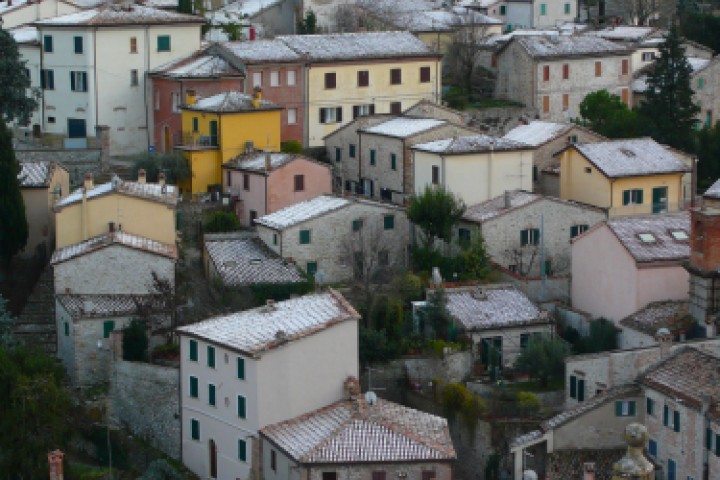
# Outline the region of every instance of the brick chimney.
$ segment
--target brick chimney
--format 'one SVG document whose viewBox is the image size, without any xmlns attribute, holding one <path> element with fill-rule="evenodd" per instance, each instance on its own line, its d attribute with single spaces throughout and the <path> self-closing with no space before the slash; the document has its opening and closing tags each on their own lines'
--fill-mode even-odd
<svg viewBox="0 0 720 480">
<path fill-rule="evenodd" d="M 139 169 L 138 172 L 138 177 L 137 182 L 141 184 L 145 184 L 146 182 L 146 171 L 143 169 Z"/>
<path fill-rule="evenodd" d="M 49 479 L 52 480 L 64 480 L 63 461 L 64 453 L 60 450 L 56 450 L 48 453 Z"/>
<path fill-rule="evenodd" d="M 166 182 L 166 178 L 164 173 L 162 172 L 161 171 L 158 175 L 158 183 L 159 185 L 164 186 Z"/>
<path fill-rule="evenodd" d="M 92 190 L 94 187 L 94 180 L 93 173 L 89 172 L 88 172 L 84 174 L 84 181 L 83 186 L 86 191 Z"/>
<path fill-rule="evenodd" d="M 266 152 L 265 155 L 265 171 L 268 172 L 273 169 L 272 168 L 272 157 L 271 152 Z"/>
</svg>

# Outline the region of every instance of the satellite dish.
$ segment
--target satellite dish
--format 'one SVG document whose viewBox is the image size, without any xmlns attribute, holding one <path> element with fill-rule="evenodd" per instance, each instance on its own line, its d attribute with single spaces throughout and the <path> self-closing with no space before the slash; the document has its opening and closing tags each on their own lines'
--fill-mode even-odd
<svg viewBox="0 0 720 480">
<path fill-rule="evenodd" d="M 365 399 L 367 404 L 371 406 L 376 404 L 377 402 L 377 396 L 374 392 L 370 391 L 367 391 L 365 395 Z"/>
</svg>

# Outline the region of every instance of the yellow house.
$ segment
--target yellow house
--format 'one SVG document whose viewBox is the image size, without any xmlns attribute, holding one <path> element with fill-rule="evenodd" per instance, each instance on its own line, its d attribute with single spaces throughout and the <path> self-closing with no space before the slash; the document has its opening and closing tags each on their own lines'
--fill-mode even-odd
<svg viewBox="0 0 720 480">
<path fill-rule="evenodd" d="M 673 212 L 684 209 L 685 195 L 683 184 L 683 176 L 689 171 L 689 167 L 669 150 L 649 138 L 639 138 L 569 146 L 559 153 L 560 159 L 560 197 L 565 200 L 571 200 L 607 209 L 609 216 L 613 216 Z"/>
<path fill-rule="evenodd" d="M 188 95 L 186 105 L 182 107 L 182 122 L 183 144 L 175 148 L 183 151 L 192 172 L 192 178 L 180 183 L 181 192 L 194 194 L 207 192 L 212 185 L 222 185 L 222 164 L 240 154 L 258 149 L 273 151 L 280 151 L 281 108 L 273 103 L 262 99 L 259 88 L 253 97 L 236 91 L 231 91 L 196 100 L 193 95 Z"/>
<path fill-rule="evenodd" d="M 176 226 L 177 188 L 171 185 L 165 185 L 162 176 L 159 183 L 146 183 L 144 170 L 140 170 L 137 182 L 125 182 L 114 176 L 112 181 L 104 184 L 94 185 L 92 173 L 86 174 L 83 187 L 55 203 L 56 241 L 56 248 L 61 248 L 79 243 L 110 231 L 123 231 L 147 239 L 172 245 L 176 245 Z"/>
</svg>

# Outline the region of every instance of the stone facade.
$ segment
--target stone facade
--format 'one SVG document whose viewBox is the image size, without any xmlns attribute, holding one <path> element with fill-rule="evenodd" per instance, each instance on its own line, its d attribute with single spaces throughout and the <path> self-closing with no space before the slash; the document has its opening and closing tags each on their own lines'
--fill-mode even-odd
<svg viewBox="0 0 720 480">
<path fill-rule="evenodd" d="M 415 105 L 407 109 L 403 114 L 404 116 L 422 118 L 432 118 L 446 120 L 449 122 L 461 125 L 467 124 L 468 118 L 466 113 L 462 112 L 440 105 L 435 104 L 429 101 L 420 101 Z"/>
<path fill-rule="evenodd" d="M 134 362 L 127 362 L 116 358 L 112 364 L 113 373 L 110 378 L 111 417 L 128 428 L 131 433 L 175 459 L 180 459 L 179 380 L 179 373 L 177 368 Z"/>
</svg>

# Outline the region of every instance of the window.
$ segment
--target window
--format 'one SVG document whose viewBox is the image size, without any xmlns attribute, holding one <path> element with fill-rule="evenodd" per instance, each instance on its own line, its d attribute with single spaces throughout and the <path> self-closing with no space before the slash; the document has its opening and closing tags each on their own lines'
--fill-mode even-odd
<svg viewBox="0 0 720 480">
<path fill-rule="evenodd" d="M 238 439 L 238 460 L 245 462 L 247 461 L 247 444 L 246 440 L 242 439 Z"/>
<path fill-rule="evenodd" d="M 208 404 L 211 406 L 216 406 L 216 392 L 215 385 L 212 384 L 208 384 Z"/>
<path fill-rule="evenodd" d="M 295 108 L 288 108 L 287 113 L 287 122 L 289 125 L 293 125 L 297 123 L 297 109 Z"/>
<path fill-rule="evenodd" d="M 711 429 L 706 427 L 705 432 L 705 448 L 708 450 L 712 451 L 713 447 L 713 433 Z"/>
<path fill-rule="evenodd" d="M 243 174 L 243 188 L 245 191 L 249 191 L 250 187 L 249 180 L 249 174 L 245 174 L 247 173 Z"/>
<path fill-rule="evenodd" d="M 55 122 L 56 124 L 56 117 L 52 116 L 49 116 L 47 119 L 48 123 L 54 124 Z"/>
<path fill-rule="evenodd" d="M 71 91 L 78 92 L 87 92 L 87 73 L 78 71 L 71 71 L 70 74 Z"/>
<path fill-rule="evenodd" d="M 273 235 L 273 245 L 278 245 L 278 236 L 275 232 Z"/>
<path fill-rule="evenodd" d="M 276 455 L 276 451 L 272 450 L 270 452 L 270 468 L 274 471 L 276 471 L 277 467 Z"/>
<path fill-rule="evenodd" d="M 135 37 L 131 37 L 130 40 L 130 53 L 132 54 L 136 54 L 137 52 L 137 38 Z"/>
<path fill-rule="evenodd" d="M 646 397 L 646 414 L 649 415 L 654 415 L 654 400 L 648 397 L 647 399 Z"/>
<path fill-rule="evenodd" d="M 543 113 L 549 113 L 550 109 L 550 100 L 549 96 L 543 96 Z"/>
<path fill-rule="evenodd" d="M 324 83 L 325 89 L 335 89 L 336 87 L 336 73 L 332 72 L 329 72 L 324 74 Z"/>
<path fill-rule="evenodd" d="M 669 426 L 670 424 L 670 419 L 669 421 L 670 415 L 670 411 L 668 406 L 664 404 L 663 409 L 663 425 L 665 426 Z"/>
<path fill-rule="evenodd" d="M 545 16 L 543 15 L 547 15 L 547 5 L 543 3 L 543 4 L 540 5 L 540 15 Z"/>
<path fill-rule="evenodd" d="M 711 128 L 712 126 L 712 110 L 707 110 L 706 112 L 705 127 L 707 128 Z"/>
<path fill-rule="evenodd" d="M 391 102 L 390 105 L 390 113 L 394 115 L 400 115 L 402 112 L 401 102 Z"/>
<path fill-rule="evenodd" d="M 547 82 L 548 81 L 550 80 L 550 66 L 547 65 L 543 67 L 543 81 Z"/>
<path fill-rule="evenodd" d="M 629 190 L 623 190 L 623 205 L 641 205 L 643 202 L 643 189 L 633 189 Z"/>
<path fill-rule="evenodd" d="M 564 13 L 569 15 L 570 13 L 571 15 L 571 4 L 569 3 L 565 3 L 564 6 Z"/>
<path fill-rule="evenodd" d="M 307 262 L 306 267 L 306 271 L 309 276 L 313 277 L 316 275 L 318 268 L 317 262 Z"/>
<path fill-rule="evenodd" d="M 569 108 L 569 94 L 563 94 L 562 97 L 562 109 L 563 111 L 567 111 Z"/>
<path fill-rule="evenodd" d="M 386 480 L 386 472 L 384 471 L 373 471 L 372 474 L 372 480 Z"/>
<path fill-rule="evenodd" d="M 339 147 L 335 147 L 335 160 L 336 162 L 340 162 L 342 159 L 342 149 Z"/>
<path fill-rule="evenodd" d="M 641 57 L 642 61 L 647 62 L 654 60 L 655 56 L 655 53 L 653 52 L 643 52 L 641 55 Z"/>
<path fill-rule="evenodd" d="M 422 480 L 433 480 L 437 477 L 436 476 L 434 471 L 424 470 L 421 476 Z"/>
<path fill-rule="evenodd" d="M 198 343 L 196 340 L 190 339 L 189 342 L 189 360 L 192 361 L 197 361 L 198 359 Z"/>
<path fill-rule="evenodd" d="M 244 358 L 240 357 L 237 357 L 236 370 L 237 378 L 243 380 L 245 379 L 245 362 Z"/>
<path fill-rule="evenodd" d="M 368 87 L 369 85 L 369 71 L 363 70 L 357 72 L 357 86 L 360 87 Z"/>
<path fill-rule="evenodd" d="M 500 15 L 506 15 L 506 7 L 505 5 L 501 5 L 500 8 Z"/>
<path fill-rule="evenodd" d="M 676 464 L 674 460 L 670 459 L 668 459 L 667 480 L 676 480 Z"/>
<path fill-rule="evenodd" d="M 310 244 L 311 242 L 311 231 L 309 230 L 300 230 L 299 235 L 299 242 L 301 245 L 304 244 Z"/>
<path fill-rule="evenodd" d="M 191 398 L 198 398 L 199 386 L 198 378 L 194 376 L 190 376 L 189 379 L 189 394 Z"/>
<path fill-rule="evenodd" d="M 654 439 L 650 439 L 648 445 L 648 451 L 649 455 L 655 458 L 657 457 L 657 443 Z"/>
<path fill-rule="evenodd" d="M 461 245 L 467 244 L 470 243 L 471 239 L 471 233 L 469 229 L 465 228 L 459 228 L 458 231 L 458 240 Z"/>
<path fill-rule="evenodd" d="M 172 112 L 175 113 L 179 113 L 180 111 L 180 98 L 179 93 L 173 92 L 171 94 L 171 98 Z"/>
<path fill-rule="evenodd" d="M 374 104 L 365 104 L 363 105 L 357 105 L 353 106 L 353 119 L 358 118 L 356 117 L 362 116 L 371 115 L 375 113 L 375 109 Z"/>
<path fill-rule="evenodd" d="M 160 52 L 169 52 L 171 49 L 171 39 L 169 35 L 159 35 L 157 38 L 157 51 Z"/>
<path fill-rule="evenodd" d="M 530 334 L 526 333 L 520 335 L 520 345 L 521 349 L 522 349 L 526 348 L 529 344 L 530 338 Z"/>
<path fill-rule="evenodd" d="M 719 434 L 715 434 L 715 442 L 714 447 L 715 451 L 714 452 L 717 457 L 720 457 L 720 436 Z"/>
<path fill-rule="evenodd" d="M 44 53 L 52 53 L 53 51 L 53 37 L 50 35 L 44 35 L 43 40 L 43 49 Z"/>
<path fill-rule="evenodd" d="M 600 61 L 596 61 L 595 64 L 595 75 L 596 77 L 600 77 L 602 74 L 602 62 Z"/>
<path fill-rule="evenodd" d="M 252 77 L 252 86 L 255 87 L 262 86 L 262 72 L 253 72 Z"/>
<path fill-rule="evenodd" d="M 615 401 L 615 413 L 617 417 L 635 416 L 636 412 L 636 401 Z"/>
<path fill-rule="evenodd" d="M 337 480 L 337 472 L 322 472 L 322 480 Z"/>
<path fill-rule="evenodd" d="M 69 324 L 68 322 L 64 322 L 64 334 L 65 336 L 69 336 L 70 333 Z"/>
<path fill-rule="evenodd" d="M 191 436 L 192 440 L 200 440 L 200 428 L 199 421 L 196 419 L 191 419 Z"/>
<path fill-rule="evenodd" d="M 384 218 L 384 230 L 393 230 L 394 228 L 394 215 L 385 215 Z"/>
<path fill-rule="evenodd" d="M 323 124 L 337 123 L 342 122 L 342 107 L 333 107 L 329 108 L 319 108 L 320 119 L 320 123 Z"/>
<path fill-rule="evenodd" d="M 629 60 L 625 59 L 623 59 L 621 63 L 621 71 L 622 75 L 627 75 L 629 72 Z"/>
<path fill-rule="evenodd" d="M 571 144 L 575 144 L 578 142 L 578 138 L 577 135 L 570 135 L 572 136 L 568 136 L 568 142 Z"/>
<path fill-rule="evenodd" d="M 439 184 L 439 167 L 437 166 L 432 166 L 432 184 L 436 185 Z"/>
<path fill-rule="evenodd" d="M 388 266 L 389 264 L 389 252 L 386 250 L 380 250 L 378 253 L 378 265 L 381 266 Z"/>
<path fill-rule="evenodd" d="M 271 71 L 270 74 L 270 86 L 273 87 L 278 87 L 280 84 L 280 72 L 278 71 Z"/>
<path fill-rule="evenodd" d="M 569 64 L 564 64 L 562 68 L 562 78 L 565 80 L 569 79 Z"/>
<path fill-rule="evenodd" d="M 577 399 L 577 378 L 575 375 L 571 375 L 570 378 L 570 383 L 569 387 L 570 391 L 570 397 L 574 399 Z"/>
<path fill-rule="evenodd" d="M 83 37 L 79 36 L 74 36 L 74 53 L 78 54 L 82 54 L 83 52 Z"/>
<path fill-rule="evenodd" d="M 363 224 L 363 220 L 359 219 L 357 219 L 352 221 L 352 230 L 355 232 L 360 231 L 362 228 Z"/>
<path fill-rule="evenodd" d="M 586 224 L 579 224 L 581 225 L 577 225 L 571 226 L 570 232 L 571 238 L 571 239 L 576 237 L 588 230 L 589 226 Z"/>
<path fill-rule="evenodd" d="M 673 238 L 678 241 L 688 241 L 689 237 L 686 231 L 682 230 L 671 230 L 670 233 Z"/>
<path fill-rule="evenodd" d="M 287 73 L 287 84 L 288 86 L 292 86 L 296 85 L 296 71 L 294 70 L 288 70 Z"/>
<path fill-rule="evenodd" d="M 138 70 L 134 69 L 132 69 L 130 73 L 130 85 L 133 86 L 138 86 L 139 81 L 138 74 Z"/>
<path fill-rule="evenodd" d="M 237 398 L 237 416 L 240 418 L 246 418 L 246 399 L 243 395 L 238 395 Z"/>
<path fill-rule="evenodd" d="M 390 70 L 390 84 L 393 85 L 399 85 L 403 82 L 402 81 L 401 69 L 397 68 L 395 68 Z"/>
<path fill-rule="evenodd" d="M 356 158 L 356 145 L 354 144 L 350 144 L 349 147 L 349 157 L 352 158 Z"/>
<path fill-rule="evenodd" d="M 420 82 L 423 83 L 429 83 L 431 80 L 431 69 L 428 65 L 424 67 L 420 67 Z"/>
<path fill-rule="evenodd" d="M 375 166 L 376 164 L 376 150 L 372 149 L 370 151 L 370 165 Z"/>
<path fill-rule="evenodd" d="M 304 175 L 302 174 L 297 174 L 299 175 L 294 175 L 294 191 L 298 192 L 300 191 L 304 191 Z"/>
<path fill-rule="evenodd" d="M 391 153 L 390 158 L 390 165 L 392 170 L 397 170 L 397 158 L 395 153 Z"/>
<path fill-rule="evenodd" d="M 532 228 L 528 229 L 521 230 L 521 245 L 523 246 L 534 245 L 538 245 L 540 236 L 540 230 L 537 228 Z"/>
<path fill-rule="evenodd" d="M 652 233 L 640 233 L 639 232 L 638 237 L 642 243 L 655 243 L 658 241 Z"/>
<path fill-rule="evenodd" d="M 109 338 L 111 332 L 114 331 L 115 327 L 115 321 L 111 320 L 108 320 L 103 322 L 103 338 Z"/>
<path fill-rule="evenodd" d="M 192 120 L 192 131 L 194 132 L 198 132 L 199 130 L 199 118 L 197 117 L 193 117 Z"/>
<path fill-rule="evenodd" d="M 54 71 L 46 69 L 41 69 L 41 88 L 47 90 L 54 90 Z"/>
<path fill-rule="evenodd" d="M 27 80 L 30 81 L 31 79 L 31 73 L 29 68 L 24 68 L 24 74 Z"/>
<path fill-rule="evenodd" d="M 211 368 L 215 368 L 215 349 L 213 346 L 209 345 L 207 347 L 207 366 Z"/>
<path fill-rule="evenodd" d="M 702 78 L 698 78 L 697 84 L 697 88 L 700 89 L 702 89 L 704 85 L 704 78 L 700 77 Z"/>
<path fill-rule="evenodd" d="M 622 88 L 621 91 L 621 101 L 627 106 L 629 106 L 629 89 L 625 88 Z"/>
<path fill-rule="evenodd" d="M 673 412 L 673 430 L 676 432 L 680 432 L 681 427 L 680 424 L 680 412 L 676 410 L 676 411 Z"/>
</svg>

